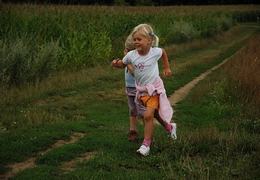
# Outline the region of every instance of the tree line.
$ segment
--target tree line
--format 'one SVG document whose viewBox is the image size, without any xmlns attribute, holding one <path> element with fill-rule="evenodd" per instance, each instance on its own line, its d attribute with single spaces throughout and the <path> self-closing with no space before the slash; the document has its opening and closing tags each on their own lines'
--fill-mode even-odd
<svg viewBox="0 0 260 180">
<path fill-rule="evenodd" d="M 23 3 L 44 4 L 64 4 L 77 5 L 75 4 L 84 5 L 124 5 L 137 6 L 141 5 L 154 6 L 159 5 L 159 6 L 180 5 L 212 5 L 219 4 L 217 5 L 240 4 L 260 4 L 260 0 L 2 0 L 3 3 Z"/>
</svg>

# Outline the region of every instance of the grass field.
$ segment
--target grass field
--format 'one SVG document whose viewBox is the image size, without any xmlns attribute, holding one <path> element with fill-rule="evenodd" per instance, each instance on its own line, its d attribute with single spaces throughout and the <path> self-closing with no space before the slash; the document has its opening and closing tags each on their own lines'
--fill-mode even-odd
<svg viewBox="0 0 260 180">
<path fill-rule="evenodd" d="M 131 7 L 109 6 L 67 6 L 35 5 L 20 5 L 2 4 L 0 7 L 0 72 L 0 82 L 1 88 L 8 88 L 29 83 L 37 84 L 48 76 L 53 76 L 56 72 L 65 71 L 75 71 L 97 65 L 103 65 L 108 63 L 115 57 L 122 56 L 122 49 L 125 39 L 134 26 L 141 23 L 148 23 L 152 25 L 156 33 L 160 38 L 160 46 L 169 46 L 173 44 L 179 44 L 212 37 L 228 30 L 239 23 L 244 22 L 258 22 L 260 15 L 260 7 L 256 5 L 254 6 L 181 6 L 159 7 Z"/>
<path fill-rule="evenodd" d="M 237 26 L 218 36 L 176 46 L 169 45 L 166 49 L 169 55 L 174 76 L 164 80 L 169 95 L 198 75 L 229 57 L 241 48 L 241 53 L 233 58 L 223 69 L 218 70 L 197 86 L 187 98 L 176 106 L 174 117 L 178 125 L 178 141 L 171 141 L 160 125 L 155 128 L 154 143 L 150 156 L 143 158 L 134 153 L 140 144 L 143 130 L 141 122 L 138 126 L 140 137 L 139 143 L 131 143 L 127 141 L 128 123 L 128 112 L 124 90 L 123 71 L 114 70 L 107 64 L 72 73 L 59 73 L 44 80 L 35 86 L 28 85 L 6 91 L 2 90 L 0 106 L 1 110 L 0 119 L 0 174 L 7 174 L 11 169 L 10 164 L 25 161 L 29 158 L 34 158 L 35 165 L 17 173 L 13 179 L 236 179 L 256 179 L 259 175 L 259 110 L 257 109 L 259 101 L 254 102 L 255 97 L 259 97 L 257 93 L 259 82 L 257 69 L 253 70 L 254 75 L 243 81 L 236 75 L 242 70 L 232 71 L 234 66 L 240 62 L 239 57 L 259 57 L 259 41 L 253 41 L 259 39 L 259 27 L 255 24 L 246 24 Z M 79 132 L 78 141 L 55 147 L 51 146 L 60 140 L 69 141 L 69 137 Z M 246 82 L 256 82 L 245 87 Z M 246 61 L 237 67 L 245 67 Z M 259 68 L 259 63 L 254 65 Z M 74 165 L 70 160 L 75 160 Z M 240 86 L 232 86 L 233 83 Z"/>
</svg>

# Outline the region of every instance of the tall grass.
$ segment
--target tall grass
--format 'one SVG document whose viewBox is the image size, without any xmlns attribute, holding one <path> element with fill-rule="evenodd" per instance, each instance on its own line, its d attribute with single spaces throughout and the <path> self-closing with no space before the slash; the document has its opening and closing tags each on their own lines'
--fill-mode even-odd
<svg viewBox="0 0 260 180">
<path fill-rule="evenodd" d="M 246 6 L 240 9 L 235 6 L 227 6 L 224 10 L 219 7 L 215 8 L 210 6 L 202 7 L 139 7 L 140 8 L 129 7 L 81 6 L 61 6 L 3 5 L 0 12 L 0 34 L 1 46 L 4 50 L 0 51 L 1 62 L 5 65 L 0 66 L 0 84 L 17 85 L 27 82 L 36 82 L 58 70 L 71 69 L 76 70 L 80 68 L 93 66 L 110 62 L 113 57 L 122 56 L 122 51 L 125 37 L 135 25 L 146 22 L 153 25 L 160 39 L 160 44 L 163 46 L 175 43 L 180 43 L 200 38 L 206 38 L 227 30 L 239 21 L 254 21 L 259 15 L 258 7 L 250 7 Z M 15 70 L 20 68 L 25 69 L 22 73 L 16 73 Z M 47 53 L 46 55 L 39 51 L 39 47 Z M 45 56 L 41 59 L 35 60 L 37 56 Z M 14 70 L 7 71 L 5 67 L 9 67 Z M 46 66 L 46 61 L 51 61 L 54 66 L 48 62 Z M 45 59 L 49 56 L 53 58 L 49 60 Z M 12 58 L 9 55 L 14 54 Z M 33 63 L 35 66 L 29 66 Z M 14 50 L 17 45 L 18 49 Z M 45 49 L 53 46 L 53 48 Z"/>
<path fill-rule="evenodd" d="M 40 81 L 45 78 L 51 73 L 55 72 L 57 69 L 59 64 L 60 58 L 61 49 L 56 42 L 50 42 L 42 44 L 37 44 L 28 42 L 22 39 L 16 39 L 18 40 L 7 43 L 3 43 L 3 41 L 0 41 L 0 60 L 1 58 L 0 65 L 1 69 L 0 74 L 0 83 L 4 86 L 9 86 L 14 85 L 18 86 L 27 82 L 31 82 Z"/>
<path fill-rule="evenodd" d="M 3 96 L 0 102 L 1 115 L 0 131 L 1 135 L 0 142 L 0 172 L 8 172 L 7 164 L 25 160 L 29 157 L 36 157 L 36 167 L 19 173 L 14 179 L 30 179 L 35 176 L 39 179 L 46 179 L 46 177 L 61 179 L 113 179 L 168 179 L 231 179 L 235 178 L 246 179 L 257 179 L 259 172 L 258 164 L 259 160 L 259 136 L 256 132 L 257 129 L 248 116 L 240 116 L 245 111 L 240 111 L 240 101 L 232 104 L 231 100 L 236 100 L 237 96 L 230 98 L 230 91 L 237 87 L 229 85 L 226 75 L 221 69 L 215 75 L 204 80 L 191 92 L 193 98 L 185 100 L 176 107 L 175 120 L 179 125 L 178 140 L 174 142 L 166 138 L 166 133 L 159 127 L 155 128 L 154 142 L 150 156 L 142 159 L 134 153 L 140 144 L 127 142 L 126 135 L 128 128 L 128 115 L 125 102 L 124 87 L 122 77 L 124 71 L 114 71 L 108 66 L 102 67 L 89 68 L 81 71 L 53 77 L 40 83 L 38 87 L 30 87 L 26 90 L 12 89 Z M 190 63 L 185 74 L 177 76 L 180 71 L 175 71 L 175 79 L 166 84 L 181 84 L 174 81 L 186 82 L 184 79 L 192 79 L 193 75 L 188 72 L 197 71 L 197 63 L 201 66 L 211 65 L 208 50 L 214 47 L 212 41 L 207 48 L 184 57 Z M 74 144 L 66 145 L 49 151 L 45 154 L 41 154 L 42 150 L 47 149 L 58 139 L 68 138 L 71 133 L 76 132 L 86 132 L 86 136 Z M 78 164 L 73 171 L 69 172 L 60 169 L 60 165 L 80 156 L 87 152 L 95 152 L 93 159 L 83 161 Z M 232 31 L 223 36 L 219 44 L 214 45 L 220 47 L 227 44 L 231 45 L 246 37 L 243 33 L 250 34 L 248 30 L 240 29 L 239 34 Z M 225 48 L 216 53 L 233 54 L 233 48 Z M 254 50 L 249 50 L 249 55 L 244 50 L 243 57 L 247 57 L 259 47 L 258 43 L 255 43 Z M 232 67 L 238 62 L 239 56 L 230 62 Z M 141 137 L 143 126 L 138 128 Z M 191 50 L 186 49 L 186 54 L 189 54 Z M 228 73 L 232 68 L 226 68 Z M 181 65 L 186 62 L 178 61 Z M 236 90 L 237 94 L 240 94 L 240 90 Z M 184 105 L 191 104 L 188 108 Z M 180 69 L 179 65 L 174 69 Z M 202 84 L 209 87 L 204 88 Z"/>
<path fill-rule="evenodd" d="M 192 179 L 231 179 L 235 178 L 244 179 L 257 179 L 259 176 L 259 155 L 260 151 L 259 140 L 260 117 L 259 102 L 259 89 L 260 85 L 259 72 L 259 34 L 251 38 L 247 45 L 243 48 L 225 64 L 223 68 L 217 70 L 196 86 L 187 98 L 176 107 L 176 122 L 180 124 L 179 129 L 182 131 L 179 140 L 179 144 L 174 148 L 175 152 L 175 163 L 177 159 L 178 165 L 169 165 L 170 172 L 168 176 L 173 178 L 176 172 L 181 172 L 181 177 L 185 173 L 185 178 Z"/>
<path fill-rule="evenodd" d="M 234 103 L 240 103 L 244 108 L 246 112 L 242 113 L 247 115 L 246 124 L 252 128 L 251 130 L 259 133 L 260 123 L 260 108 L 259 110 L 260 104 L 260 70 L 259 72 L 260 64 L 260 58 L 259 60 L 260 54 L 259 50 L 260 44 L 260 35 L 258 35 L 253 38 L 245 48 L 236 56 L 234 60 L 228 63 L 225 67 L 226 71 L 229 75 L 226 91 L 227 98 L 230 97 L 234 97 Z"/>
</svg>

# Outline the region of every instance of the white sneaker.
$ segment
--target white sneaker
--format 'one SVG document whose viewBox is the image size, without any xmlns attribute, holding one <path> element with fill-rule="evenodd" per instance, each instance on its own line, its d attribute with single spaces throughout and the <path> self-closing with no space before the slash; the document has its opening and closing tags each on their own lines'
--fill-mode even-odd
<svg viewBox="0 0 260 180">
<path fill-rule="evenodd" d="M 141 145 L 139 149 L 138 148 L 137 153 L 141 154 L 141 155 L 145 156 L 149 155 L 150 149 L 150 147 L 149 146 Z"/>
<path fill-rule="evenodd" d="M 170 133 L 171 138 L 174 140 L 178 139 L 177 138 L 177 135 L 176 130 L 177 126 L 176 123 L 171 123 L 172 127 L 172 129 Z"/>
</svg>

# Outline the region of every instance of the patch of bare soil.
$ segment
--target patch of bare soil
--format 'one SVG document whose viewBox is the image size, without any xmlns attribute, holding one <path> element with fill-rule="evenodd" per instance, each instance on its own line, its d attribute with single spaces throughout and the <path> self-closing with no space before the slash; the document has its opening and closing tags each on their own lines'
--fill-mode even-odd
<svg viewBox="0 0 260 180">
<path fill-rule="evenodd" d="M 0 178 L 1 179 L 5 180 L 14 176 L 19 172 L 23 171 L 23 170 L 36 167 L 36 166 L 35 162 L 37 158 L 37 154 L 35 157 L 31 157 L 26 160 L 22 162 L 15 163 L 7 165 L 7 168 L 10 169 L 8 172 L 2 175 L 1 173 Z M 60 147 L 67 144 L 71 144 L 76 142 L 77 141 L 81 138 L 85 136 L 85 134 L 83 133 L 75 132 L 70 136 L 69 140 L 59 140 L 57 141 L 47 149 L 38 153 L 38 155 L 43 155 L 52 150 Z"/>
<path fill-rule="evenodd" d="M 78 163 L 82 163 L 83 161 L 87 161 L 94 157 L 96 153 L 97 152 L 87 152 L 85 153 L 80 156 L 76 158 L 66 162 L 61 165 L 60 168 L 64 173 L 67 172 L 73 171 L 76 167 Z"/>
</svg>

